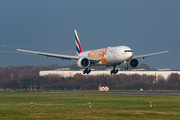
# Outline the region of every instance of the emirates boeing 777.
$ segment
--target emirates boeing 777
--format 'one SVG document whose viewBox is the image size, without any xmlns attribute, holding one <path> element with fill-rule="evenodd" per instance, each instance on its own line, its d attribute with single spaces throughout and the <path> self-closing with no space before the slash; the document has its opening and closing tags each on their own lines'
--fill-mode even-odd
<svg viewBox="0 0 180 120">
<path fill-rule="evenodd" d="M 129 67 L 134 68 L 138 66 L 138 62 L 139 63 L 137 59 L 162 54 L 170 52 L 168 51 L 158 52 L 156 53 L 148 54 L 137 56 L 133 56 L 133 52 L 131 48 L 127 46 L 123 46 L 109 47 L 101 49 L 91 50 L 87 51 L 83 51 L 81 46 L 79 38 L 76 30 L 74 30 L 75 39 L 76 49 L 77 54 L 75 56 L 58 54 L 47 53 L 34 51 L 19 49 L 15 49 L 18 51 L 26 52 L 30 53 L 34 53 L 39 55 L 43 55 L 43 56 L 59 58 L 63 60 L 69 60 L 73 59 L 76 61 L 76 65 L 81 68 L 85 69 L 83 72 L 83 74 L 89 74 L 91 71 L 92 70 L 88 68 L 91 66 L 113 66 L 113 68 L 110 73 L 113 74 L 114 74 L 118 73 L 118 69 L 116 69 L 116 66 L 122 64 L 120 63 L 125 63 L 125 70 L 128 70 Z"/>
</svg>

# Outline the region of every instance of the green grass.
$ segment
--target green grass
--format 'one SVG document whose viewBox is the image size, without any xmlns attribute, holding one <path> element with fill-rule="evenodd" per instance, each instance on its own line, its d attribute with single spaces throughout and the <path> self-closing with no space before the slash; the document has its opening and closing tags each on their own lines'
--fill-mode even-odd
<svg viewBox="0 0 180 120">
<path fill-rule="evenodd" d="M 43 93 L 21 92 L 0 92 L 0 119 L 17 119 L 15 120 L 24 119 L 44 119 L 42 120 L 49 119 L 123 119 L 144 119 L 148 120 L 157 119 L 180 119 L 180 97 L 176 96 L 160 96 L 128 95 L 102 94 L 79 94 L 73 93 L 75 94 L 63 93 Z M 31 102 L 35 103 L 32 109 L 31 107 Z M 150 107 L 150 100 L 152 102 L 153 108 Z M 89 108 L 89 101 L 91 104 L 92 108 Z"/>
</svg>

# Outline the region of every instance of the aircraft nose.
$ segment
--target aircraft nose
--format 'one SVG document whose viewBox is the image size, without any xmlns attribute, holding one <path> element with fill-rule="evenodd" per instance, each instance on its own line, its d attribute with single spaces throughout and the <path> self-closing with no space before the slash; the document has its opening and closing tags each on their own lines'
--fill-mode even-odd
<svg viewBox="0 0 180 120">
<path fill-rule="evenodd" d="M 130 60 L 133 58 L 133 52 L 129 52 L 127 56 L 127 59 Z"/>
</svg>

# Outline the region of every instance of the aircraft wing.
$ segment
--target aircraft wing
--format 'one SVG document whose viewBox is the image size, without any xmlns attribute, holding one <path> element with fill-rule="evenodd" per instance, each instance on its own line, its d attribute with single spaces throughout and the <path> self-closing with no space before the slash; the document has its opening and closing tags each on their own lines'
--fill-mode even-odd
<svg viewBox="0 0 180 120">
<path fill-rule="evenodd" d="M 162 54 L 168 53 L 170 51 L 165 51 L 161 52 L 149 54 L 141 55 L 132 57 L 135 59 L 141 58 L 145 59 L 143 58 L 148 57 Z"/>
<path fill-rule="evenodd" d="M 34 51 L 27 50 L 19 49 L 15 49 L 15 50 L 23 52 L 31 53 L 35 53 L 36 54 L 45 56 L 50 57 L 60 58 L 60 59 L 64 60 L 68 60 L 75 59 L 76 60 L 80 58 L 77 56 L 64 55 L 58 54 L 47 53 Z"/>
<path fill-rule="evenodd" d="M 33 53 L 44 56 L 51 57 L 59 58 L 63 60 L 71 60 L 72 59 L 77 60 L 81 57 L 68 55 L 56 54 L 48 53 L 33 51 L 21 49 L 15 49 L 15 50 L 23 52 L 32 53 Z M 102 59 L 97 58 L 93 58 L 85 57 L 87 58 L 92 62 L 97 62 L 101 60 Z"/>
</svg>

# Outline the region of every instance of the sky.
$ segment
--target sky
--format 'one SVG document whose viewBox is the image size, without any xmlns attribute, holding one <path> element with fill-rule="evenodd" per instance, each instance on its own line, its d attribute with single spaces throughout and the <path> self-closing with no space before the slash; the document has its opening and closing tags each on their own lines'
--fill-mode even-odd
<svg viewBox="0 0 180 120">
<path fill-rule="evenodd" d="M 173 69 L 180 69 L 179 60 L 180 62 L 180 44 L 180 0 L 112 0 L 114 1 L 106 0 L 89 0 L 91 1 L 83 0 L 0 0 L 0 67 L 27 65 L 49 65 L 53 64 L 64 65 L 70 65 L 75 64 L 75 60 L 69 61 L 62 61 L 61 59 L 53 58 L 48 58 L 34 54 L 18 52 L 10 48 L 18 48 L 43 52 L 60 54 L 71 55 L 75 55 L 76 53 L 75 48 L 74 29 L 76 29 L 82 46 L 83 51 L 88 50 L 124 45 L 129 46 L 133 51 L 134 55 L 140 55 L 170 50 L 168 54 L 159 55 L 159 56 L 148 57 L 144 59 L 139 59 L 139 64 L 143 63 L 147 64 L 152 68 L 157 68 L 164 69 L 168 68 Z"/>
</svg>

